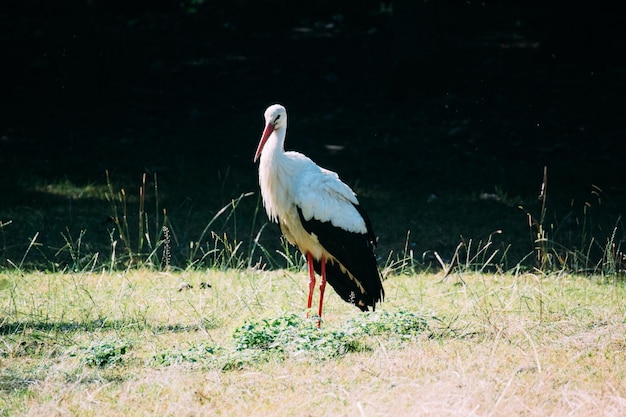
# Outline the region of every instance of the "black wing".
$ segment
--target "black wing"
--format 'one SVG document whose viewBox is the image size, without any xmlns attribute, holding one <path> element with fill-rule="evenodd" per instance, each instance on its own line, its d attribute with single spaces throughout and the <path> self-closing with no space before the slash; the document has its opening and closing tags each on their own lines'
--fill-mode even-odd
<svg viewBox="0 0 626 417">
<path fill-rule="evenodd" d="M 370 220 L 359 205 L 353 205 L 365 221 L 367 228 L 367 233 L 360 233 L 350 232 L 334 226 L 329 222 L 323 222 L 315 219 L 305 220 L 300 208 L 298 206 L 298 213 L 303 226 L 308 233 L 315 234 L 319 242 L 339 263 L 327 262 L 326 269 L 327 281 L 340 296 L 344 300 L 355 305 L 363 311 L 368 311 L 370 306 L 375 310 L 375 304 L 384 298 L 384 290 L 382 284 L 382 278 L 376 260 L 374 250 L 376 243 Z M 314 270 L 321 275 L 321 260 L 314 260 Z"/>
</svg>

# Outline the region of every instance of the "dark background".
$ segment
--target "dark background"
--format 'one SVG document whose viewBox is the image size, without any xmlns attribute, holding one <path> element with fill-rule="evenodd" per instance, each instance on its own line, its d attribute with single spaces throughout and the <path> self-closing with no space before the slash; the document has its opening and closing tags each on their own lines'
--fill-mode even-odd
<svg viewBox="0 0 626 417">
<path fill-rule="evenodd" d="M 74 260 L 78 237 L 84 256 L 98 252 L 106 264 L 112 240 L 111 208 L 105 197 L 108 171 L 114 190 L 125 188 L 134 218 L 142 173 L 148 173 L 148 203 L 154 220 L 165 207 L 175 239 L 172 263 L 185 267 L 189 241 L 195 240 L 219 208 L 244 192 L 256 192 L 242 201 L 236 223 L 221 224 L 222 231 L 247 242 L 268 219 L 258 209 L 256 167 L 251 161 L 263 126 L 263 109 L 277 101 L 287 106 L 290 119 L 286 148 L 301 151 L 338 174 L 357 191 L 379 234 L 381 263 L 409 248 L 417 261 L 430 266 L 435 250 L 449 261 L 459 241 L 474 251 L 491 238 L 503 269 L 521 262 L 532 267 L 539 222 L 547 232 L 557 257 L 588 251 L 590 264 L 560 263 L 583 271 L 601 262 L 608 242 L 620 246 L 625 239 L 621 217 L 626 200 L 624 98 L 626 81 L 624 17 L 616 2 L 440 1 L 423 2 L 242 0 L 227 2 L 203 1 L 70 1 L 4 1 L 0 11 L 2 105 L 0 109 L 0 265 L 16 264 L 28 250 L 27 264 L 62 268 Z M 260 241 L 267 249 L 278 243 L 278 227 L 265 228 Z M 548 174 L 547 200 L 538 200 L 545 166 Z M 37 232 L 37 246 L 27 248 Z M 542 202 L 548 208 L 541 222 Z M 529 225 L 529 213 L 538 223 Z"/>
</svg>

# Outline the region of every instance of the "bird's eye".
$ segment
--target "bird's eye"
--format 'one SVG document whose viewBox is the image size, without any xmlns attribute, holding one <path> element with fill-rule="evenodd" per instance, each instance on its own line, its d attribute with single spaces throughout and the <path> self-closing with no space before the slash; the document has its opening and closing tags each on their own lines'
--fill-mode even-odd
<svg viewBox="0 0 626 417">
<path fill-rule="evenodd" d="M 281 115 L 279 115 L 281 114 L 277 115 L 275 119 L 275 123 L 279 120 Z"/>
</svg>

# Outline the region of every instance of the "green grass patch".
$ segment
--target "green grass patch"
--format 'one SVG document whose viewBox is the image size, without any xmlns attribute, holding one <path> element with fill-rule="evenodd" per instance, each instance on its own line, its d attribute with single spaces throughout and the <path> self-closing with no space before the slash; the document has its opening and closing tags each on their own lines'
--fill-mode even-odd
<svg viewBox="0 0 626 417">
<path fill-rule="evenodd" d="M 345 415 L 354 413 L 416 415 L 426 406 L 426 414 L 437 414 L 443 406 L 461 415 L 475 408 L 489 410 L 495 415 L 513 415 L 530 410 L 536 414 L 564 415 L 591 412 L 611 413 L 626 401 L 626 314 L 624 285 L 601 278 L 567 275 L 451 273 L 391 275 L 386 282 L 387 299 L 376 312 L 363 314 L 329 291 L 322 326 L 305 316 L 306 273 L 285 271 L 213 270 L 162 273 L 144 269 L 122 273 L 37 274 L 3 273 L 0 294 L 0 415 L 43 414 L 53 408 L 63 415 L 121 414 L 132 409 L 131 416 L 157 412 L 161 415 L 208 414 L 302 415 L 302 407 L 317 407 L 321 414 Z M 257 403 L 254 413 L 247 407 Z"/>
</svg>

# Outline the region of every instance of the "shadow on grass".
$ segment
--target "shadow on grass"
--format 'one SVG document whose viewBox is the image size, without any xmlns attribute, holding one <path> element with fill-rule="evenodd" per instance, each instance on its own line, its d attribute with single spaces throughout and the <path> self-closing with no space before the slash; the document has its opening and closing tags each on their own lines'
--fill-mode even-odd
<svg viewBox="0 0 626 417">
<path fill-rule="evenodd" d="M 129 320 L 116 320 L 96 319 L 91 321 L 79 322 L 57 322 L 35 321 L 35 320 L 8 322 L 0 324 L 0 336 L 20 334 L 28 332 L 55 332 L 72 333 L 102 331 L 131 329 L 139 331 L 149 330 L 155 333 L 181 333 L 194 331 L 198 330 L 201 326 L 197 324 L 185 325 L 179 324 L 157 325 L 152 325 Z"/>
</svg>

